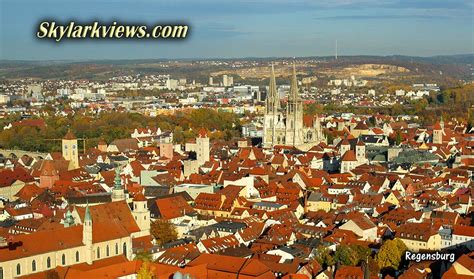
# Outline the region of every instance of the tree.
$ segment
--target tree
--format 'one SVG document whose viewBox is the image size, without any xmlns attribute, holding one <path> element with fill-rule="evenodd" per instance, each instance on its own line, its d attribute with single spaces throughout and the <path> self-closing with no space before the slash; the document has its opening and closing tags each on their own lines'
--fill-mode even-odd
<svg viewBox="0 0 474 279">
<path fill-rule="evenodd" d="M 178 126 L 176 126 L 173 131 L 173 138 L 176 144 L 177 143 L 182 143 L 184 142 L 184 138 L 183 131 L 182 127 Z"/>
<path fill-rule="evenodd" d="M 144 251 L 140 251 L 135 254 L 134 260 L 148 261 L 152 261 L 153 258 L 151 252 L 147 250 L 142 250 Z"/>
<path fill-rule="evenodd" d="M 169 242 L 176 240 L 178 237 L 177 233 L 173 225 L 167 221 L 166 220 L 158 219 L 159 220 L 152 221 L 151 224 L 150 232 L 151 234 L 155 239 L 158 245 L 162 245 Z"/>
<path fill-rule="evenodd" d="M 359 261 L 357 253 L 350 246 L 344 245 L 343 246 L 342 244 L 337 247 L 334 258 L 335 262 L 340 263 L 338 264 L 349 266 L 353 266 L 357 265 Z"/>
<path fill-rule="evenodd" d="M 140 279 L 152 279 L 154 275 L 152 268 L 150 268 L 150 263 L 147 261 L 143 261 L 141 266 L 137 274 L 137 278 Z"/>
<path fill-rule="evenodd" d="M 376 256 L 376 260 L 379 267 L 383 270 L 389 271 L 394 270 L 398 270 L 402 261 L 402 257 L 407 249 L 406 245 L 399 239 L 397 238 L 393 240 L 388 240 L 384 242 Z"/>
<path fill-rule="evenodd" d="M 327 266 L 331 266 L 335 264 L 334 259 L 330 252 L 328 248 L 323 246 L 319 246 L 316 250 L 315 257 L 316 255 L 316 260 L 322 265 Z"/>
<path fill-rule="evenodd" d="M 356 256 L 357 263 L 355 264 L 358 264 L 363 261 L 366 261 L 371 255 L 371 250 L 367 247 L 355 244 L 352 244 L 348 246 L 351 249 L 355 252 Z"/>
<path fill-rule="evenodd" d="M 397 146 L 399 146 L 403 139 L 402 135 L 400 130 L 397 130 L 396 132 L 396 136 L 395 141 Z"/>
</svg>

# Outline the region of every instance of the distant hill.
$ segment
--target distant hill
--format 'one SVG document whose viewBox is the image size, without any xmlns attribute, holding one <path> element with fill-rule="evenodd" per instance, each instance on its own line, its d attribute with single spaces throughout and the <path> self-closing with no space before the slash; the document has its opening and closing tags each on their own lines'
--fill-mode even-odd
<svg viewBox="0 0 474 279">
<path fill-rule="evenodd" d="M 139 74 L 162 74 L 167 73 L 180 76 L 196 76 L 203 77 L 213 72 L 229 70 L 230 67 L 219 65 L 208 65 L 196 62 L 209 61 L 255 61 L 259 62 L 280 61 L 291 61 L 291 57 L 277 57 L 254 58 L 247 58 L 221 59 L 216 58 L 208 59 L 151 59 L 129 60 L 84 60 L 30 61 L 0 60 L 0 78 L 8 79 L 17 78 L 64 79 L 102 79 L 118 75 Z M 468 79 L 473 77 L 471 67 L 474 63 L 474 54 L 422 57 L 397 55 L 387 56 L 371 56 L 367 55 L 349 56 L 339 56 L 337 61 L 331 56 L 296 57 L 299 62 L 310 61 L 319 61 L 318 67 L 326 68 L 339 67 L 347 67 L 351 65 L 370 64 L 383 64 L 403 67 L 424 75 L 438 74 L 441 72 L 447 76 L 459 79 Z"/>
</svg>

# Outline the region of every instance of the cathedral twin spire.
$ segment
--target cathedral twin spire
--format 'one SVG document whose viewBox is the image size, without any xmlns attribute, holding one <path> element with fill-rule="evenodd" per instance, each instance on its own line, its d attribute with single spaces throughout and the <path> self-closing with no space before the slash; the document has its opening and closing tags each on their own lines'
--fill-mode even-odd
<svg viewBox="0 0 474 279">
<path fill-rule="evenodd" d="M 267 98 L 267 109 L 272 112 L 276 113 L 281 108 L 279 95 L 277 90 L 276 81 L 273 62 L 271 68 L 271 72 L 269 88 L 269 92 Z"/>
<path fill-rule="evenodd" d="M 267 97 L 263 122 L 264 125 L 263 142 L 264 147 L 272 147 L 276 145 L 281 145 L 302 146 L 302 144 L 310 144 L 317 143 L 324 140 L 321 130 L 319 119 L 316 119 L 312 125 L 306 127 L 304 124 L 303 100 L 299 94 L 297 77 L 296 76 L 296 67 L 293 62 L 293 67 L 286 107 L 285 109 L 282 109 L 279 95 L 277 89 L 274 68 L 272 63 L 269 88 Z"/>
<path fill-rule="evenodd" d="M 295 65 L 293 62 L 293 69 L 291 82 L 290 89 L 289 101 L 295 101 L 299 100 L 298 88 L 297 83 L 296 72 Z"/>
<path fill-rule="evenodd" d="M 270 79 L 269 90 L 267 98 L 267 109 L 270 110 L 266 112 L 272 111 L 276 113 L 276 112 L 281 109 L 280 97 L 277 90 L 276 79 L 275 77 L 274 66 L 272 62 L 271 67 L 271 74 Z M 288 97 L 288 101 L 294 102 L 300 100 L 298 92 L 297 78 L 296 75 L 295 63 L 293 63 L 293 68 L 291 81 L 290 88 L 290 92 Z"/>
</svg>

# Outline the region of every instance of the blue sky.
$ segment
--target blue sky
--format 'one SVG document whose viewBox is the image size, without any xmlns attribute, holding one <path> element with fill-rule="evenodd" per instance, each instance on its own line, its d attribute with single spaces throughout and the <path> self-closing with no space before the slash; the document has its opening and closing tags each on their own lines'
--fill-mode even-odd
<svg viewBox="0 0 474 279">
<path fill-rule="evenodd" d="M 337 39 L 340 55 L 390 55 L 394 54 L 423 56 L 474 53 L 474 31 L 473 15 L 474 1 L 469 0 L 250 0 L 79 0 L 0 0 L 0 59 L 41 60 L 84 59 L 119 59 L 237 57 L 306 56 L 334 55 L 334 44 Z M 184 22 L 190 25 L 191 35 L 183 41 L 149 40 L 110 40 L 63 41 L 59 43 L 37 39 L 35 35 L 39 22 L 45 18 L 65 22 L 72 20 L 86 22 L 97 20 L 106 22 L 114 20 L 125 23 L 140 23 L 151 25 L 161 22 Z"/>
</svg>

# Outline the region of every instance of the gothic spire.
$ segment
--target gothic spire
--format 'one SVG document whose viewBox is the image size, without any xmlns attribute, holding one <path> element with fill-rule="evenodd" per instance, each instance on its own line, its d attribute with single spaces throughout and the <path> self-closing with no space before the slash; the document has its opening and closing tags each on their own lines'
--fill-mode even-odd
<svg viewBox="0 0 474 279">
<path fill-rule="evenodd" d="M 298 90 L 296 74 L 295 64 L 293 61 L 293 70 L 291 82 L 290 88 L 290 92 L 289 101 L 297 101 L 299 97 L 298 94 Z"/>
<path fill-rule="evenodd" d="M 280 100 L 279 95 L 277 91 L 276 80 L 275 76 L 274 67 L 273 63 L 272 62 L 271 69 L 271 73 L 269 89 L 269 93 L 271 94 L 273 101 L 273 106 L 275 113 L 276 111 L 276 110 L 280 109 Z"/>
<path fill-rule="evenodd" d="M 88 203 L 87 203 L 86 207 L 85 212 L 84 222 L 92 222 L 92 219 Z"/>
</svg>

